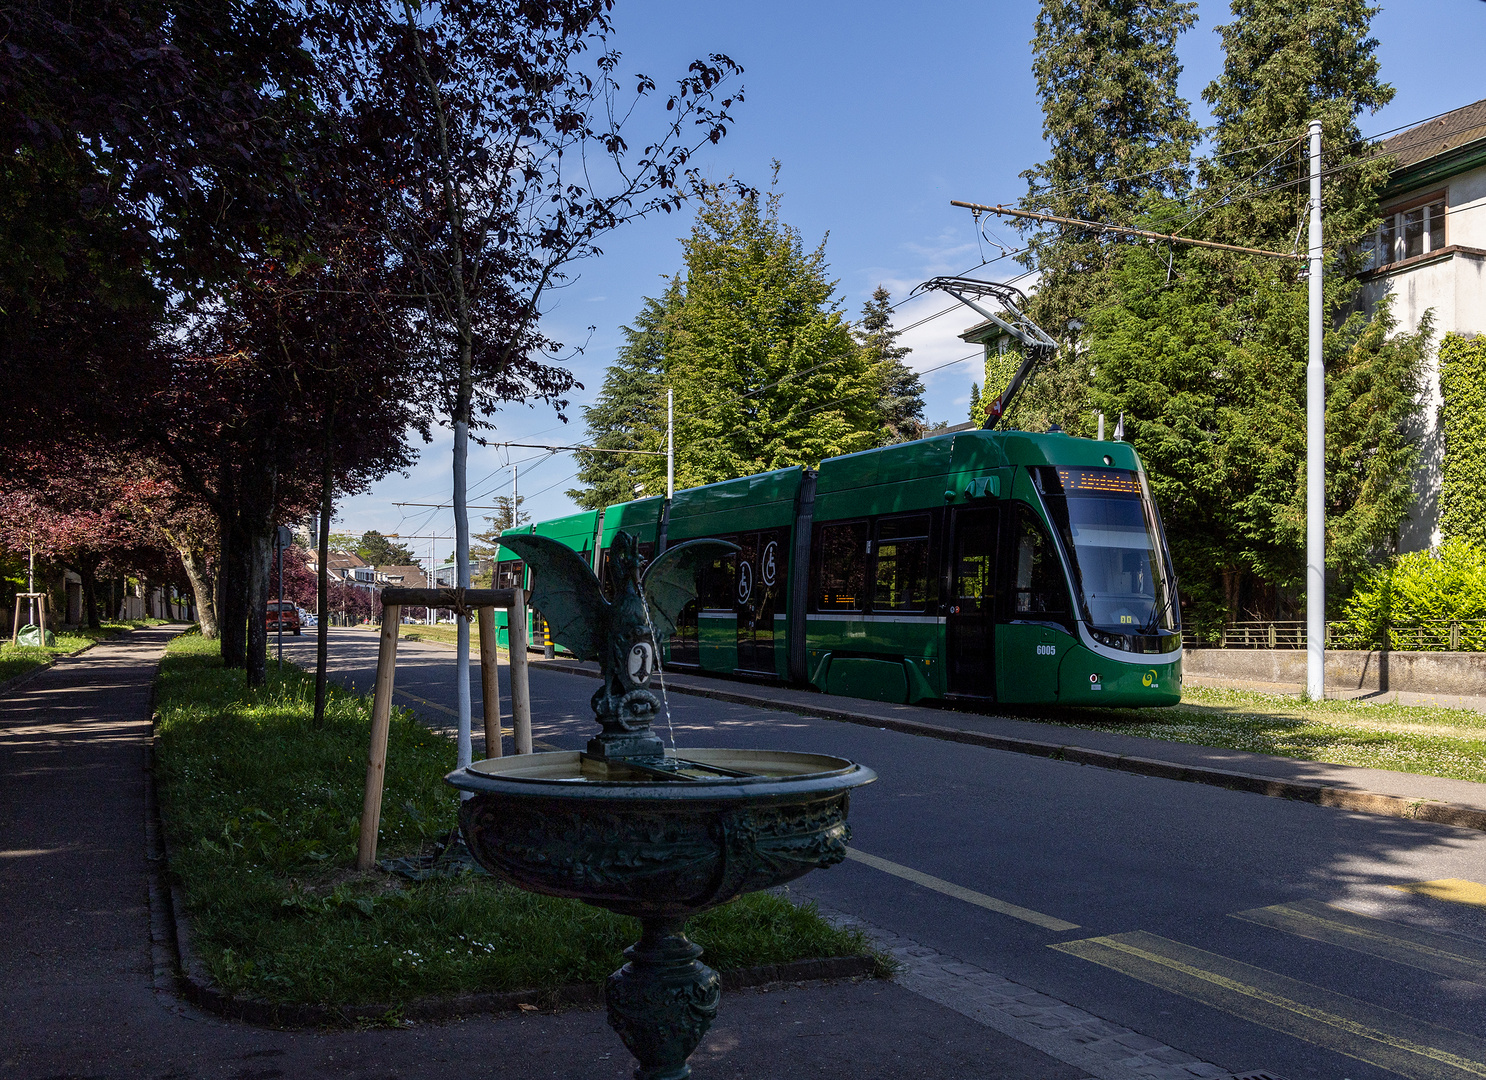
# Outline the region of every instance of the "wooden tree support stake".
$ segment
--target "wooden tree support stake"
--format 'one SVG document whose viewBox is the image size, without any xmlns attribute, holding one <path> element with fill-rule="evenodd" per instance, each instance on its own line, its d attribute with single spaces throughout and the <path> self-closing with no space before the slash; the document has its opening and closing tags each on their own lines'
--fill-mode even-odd
<svg viewBox="0 0 1486 1080">
<path fill-rule="evenodd" d="M 486 758 L 499 758 L 503 755 L 498 682 L 498 646 L 493 607 L 480 607 L 477 612 L 478 620 Z"/>
<path fill-rule="evenodd" d="M 362 872 L 375 867 L 390 725 L 398 633 L 402 606 L 444 607 L 467 610 L 474 607 L 479 628 L 487 758 L 502 755 L 496 638 L 493 607 L 505 607 L 508 615 L 512 707 L 516 753 L 532 754 L 532 741 L 526 629 L 526 592 L 520 589 L 480 590 L 387 588 L 382 591 L 383 610 L 363 808 L 356 866 Z"/>
<path fill-rule="evenodd" d="M 514 738 L 517 754 L 529 754 L 533 752 L 528 671 L 526 620 L 526 592 L 516 588 L 508 617 L 510 667 Z"/>
<path fill-rule="evenodd" d="M 28 599 L 37 599 L 38 605 L 39 629 L 40 633 L 39 640 L 40 645 L 44 647 L 47 629 L 47 594 L 43 592 L 16 593 L 16 603 L 14 615 L 12 641 L 13 646 L 18 645 L 18 639 L 22 601 Z"/>
</svg>

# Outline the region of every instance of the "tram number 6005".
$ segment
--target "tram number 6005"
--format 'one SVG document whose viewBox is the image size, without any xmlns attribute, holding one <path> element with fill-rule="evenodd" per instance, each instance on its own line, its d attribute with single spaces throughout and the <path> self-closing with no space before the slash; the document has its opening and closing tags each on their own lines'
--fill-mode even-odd
<svg viewBox="0 0 1486 1080">
<path fill-rule="evenodd" d="M 1056 655 L 1057 650 L 1055 645 L 1047 644 L 1041 644 L 1036 647 L 1036 655 L 1045 655 L 1049 656 Z"/>
</svg>

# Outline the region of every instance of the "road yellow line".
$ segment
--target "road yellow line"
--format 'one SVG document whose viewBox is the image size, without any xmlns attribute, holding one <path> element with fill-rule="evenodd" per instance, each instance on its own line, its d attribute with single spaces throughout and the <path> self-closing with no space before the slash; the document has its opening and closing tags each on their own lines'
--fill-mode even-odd
<svg viewBox="0 0 1486 1080">
<path fill-rule="evenodd" d="M 423 706 L 456 718 L 458 717 L 457 711 L 399 688 L 394 689 L 395 694 L 400 695 Z M 560 747 L 540 739 L 533 739 L 533 746 L 534 750 L 553 751 L 561 751 Z M 514 730 L 510 727 L 502 726 L 502 734 L 514 737 Z M 483 733 L 483 727 L 476 729 Z"/>
<path fill-rule="evenodd" d="M 1049 945 L 1054 948 L 1259 1025 L 1416 1080 L 1460 1080 L 1465 1077 L 1486 1077 L 1486 1040 L 1370 1004 L 1143 931 Z"/>
<path fill-rule="evenodd" d="M 1314 901 L 1302 901 L 1234 913 L 1232 917 L 1448 977 L 1486 984 L 1486 946 L 1426 930 L 1371 917 Z"/>
<path fill-rule="evenodd" d="M 888 860 L 853 849 L 848 849 L 847 855 L 850 859 L 940 893 L 1050 930 L 1062 932 L 1079 928 L 1079 924 L 1073 923 L 1004 901 Z"/>
<path fill-rule="evenodd" d="M 1392 888 L 1437 899 L 1479 907 L 1486 907 L 1486 885 L 1462 879 L 1439 879 L 1435 880 L 1389 886 Z"/>
</svg>

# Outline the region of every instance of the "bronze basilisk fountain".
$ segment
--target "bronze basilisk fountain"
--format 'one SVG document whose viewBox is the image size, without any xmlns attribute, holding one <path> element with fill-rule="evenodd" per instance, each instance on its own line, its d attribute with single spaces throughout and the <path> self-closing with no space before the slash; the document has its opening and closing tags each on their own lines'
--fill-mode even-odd
<svg viewBox="0 0 1486 1080">
<path fill-rule="evenodd" d="M 488 871 L 529 891 L 574 898 L 640 919 L 643 934 L 605 986 L 609 1021 L 638 1061 L 636 1080 L 683 1080 L 691 1074 L 687 1061 L 717 1014 L 719 976 L 698 959 L 702 951 L 683 934 L 687 917 L 749 892 L 782 884 L 846 858 L 849 791 L 876 778 L 872 770 L 837 757 L 789 752 L 668 748 L 651 728 L 661 704 L 648 686 L 660 659 L 660 642 L 671 635 L 683 608 L 697 596 L 696 575 L 702 561 L 737 548 L 720 540 L 699 540 L 669 548 L 641 572 L 636 540 L 621 531 L 610 550 L 614 600 L 605 599 L 596 576 L 580 556 L 555 540 L 529 535 L 501 537 L 501 546 L 521 557 L 533 571 L 532 604 L 546 618 L 553 639 L 579 659 L 599 661 L 603 682 L 591 701 L 601 730 L 583 753 L 555 752 L 489 759 L 449 774 L 449 783 L 473 795 L 461 804 L 462 831 L 474 856 Z"/>
</svg>

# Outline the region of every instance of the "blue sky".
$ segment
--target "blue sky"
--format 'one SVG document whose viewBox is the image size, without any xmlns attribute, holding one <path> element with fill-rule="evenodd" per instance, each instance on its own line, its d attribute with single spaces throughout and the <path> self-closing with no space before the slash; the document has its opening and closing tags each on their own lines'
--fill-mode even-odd
<svg viewBox="0 0 1486 1080">
<path fill-rule="evenodd" d="M 1035 1 L 890 3 L 883 0 L 755 0 L 722 4 L 713 0 L 617 0 L 615 45 L 624 55 L 624 69 L 649 73 L 664 89 L 694 57 L 720 51 L 744 66 L 745 97 L 728 138 L 693 161 L 707 177 L 767 185 L 773 159 L 781 161 L 782 214 L 811 247 L 828 235 L 826 252 L 843 307 L 853 318 L 879 282 L 898 298 L 931 275 L 964 271 L 998 252 L 978 237 L 968 212 L 948 206 L 951 199 L 1010 202 L 1026 190 L 1019 174 L 1044 157 L 1041 118 L 1030 69 Z M 550 407 L 511 405 L 495 416 L 494 440 L 575 443 L 583 439 L 580 405 L 593 399 L 620 340 L 619 330 L 680 266 L 680 240 L 690 229 L 685 211 L 630 225 L 608 238 L 603 257 L 586 264 L 545 316 L 550 336 L 585 348 L 569 365 L 586 388 L 575 392 L 566 427 Z M 1486 4 L 1478 0 L 1412 0 L 1385 4 L 1373 25 L 1385 77 L 1398 91 L 1391 105 L 1360 123 L 1366 135 L 1405 125 L 1486 96 L 1478 65 L 1486 54 Z M 394 502 L 448 503 L 451 489 L 451 439 L 442 432 L 406 477 L 396 474 L 337 506 L 337 531 L 451 535 L 452 513 L 395 507 Z M 1200 123 L 1209 120 L 1199 93 L 1222 68 L 1217 27 L 1229 19 L 1227 3 L 1201 0 L 1198 26 L 1181 39 L 1182 89 Z M 571 512 L 572 457 L 541 455 L 518 466 L 525 508 L 540 519 Z M 940 317 L 906 334 L 911 366 L 923 371 L 971 353 L 955 336 L 975 318 L 968 312 Z M 979 365 L 969 360 L 925 376 L 929 419 L 962 422 Z M 507 451 L 472 447 L 470 502 L 511 489 Z M 903 327 L 947 305 L 941 295 L 900 307 L 895 320 Z M 1011 277 L 1023 269 L 1007 258 L 976 273 Z M 441 562 L 453 541 L 424 539 L 411 544 L 425 558 L 435 543 Z M 1015 231 L 992 223 L 991 234 L 1014 247 Z M 510 450 L 516 462 L 540 452 Z"/>
</svg>

